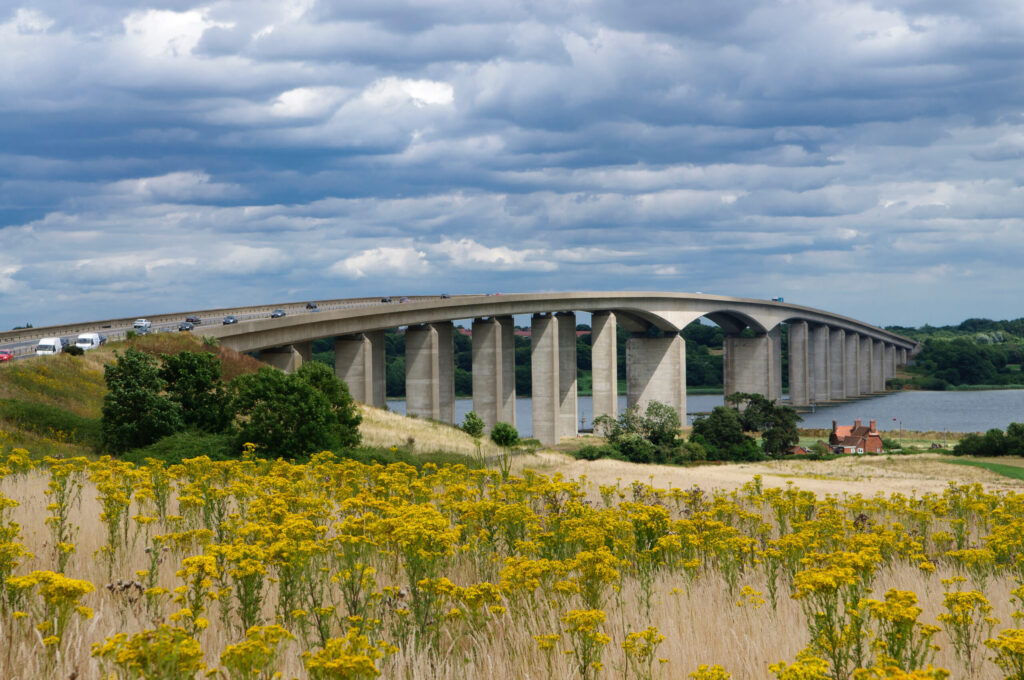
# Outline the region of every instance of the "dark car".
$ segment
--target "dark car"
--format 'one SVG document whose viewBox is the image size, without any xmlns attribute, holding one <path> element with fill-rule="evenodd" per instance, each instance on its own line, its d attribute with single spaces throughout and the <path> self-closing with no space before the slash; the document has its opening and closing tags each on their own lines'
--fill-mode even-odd
<svg viewBox="0 0 1024 680">
<path fill-rule="evenodd" d="M 406 297 L 401 297 L 399 301 L 399 303 L 408 303 L 411 301 L 410 298 Z"/>
<path fill-rule="evenodd" d="M 185 322 L 190 323 L 196 325 L 200 325 L 202 322 L 199 316 L 190 315 L 185 318 Z"/>
<path fill-rule="evenodd" d="M 178 329 L 179 332 L 189 332 L 193 330 L 195 326 L 192 322 L 186 321 L 179 324 Z"/>
<path fill-rule="evenodd" d="M 388 297 L 385 297 L 381 298 L 380 302 L 383 303 L 392 303 L 392 299 L 389 295 Z"/>
<path fill-rule="evenodd" d="M 318 310 L 318 306 L 317 303 L 313 302 L 307 302 L 305 306 L 306 310 Z"/>
<path fill-rule="evenodd" d="M 238 320 L 236 316 L 232 315 L 228 315 L 223 318 L 223 325 L 237 324 Z"/>
<path fill-rule="evenodd" d="M 11 361 L 14 359 L 14 355 L 12 351 L 8 350 L 0 350 L 0 363 Z"/>
<path fill-rule="evenodd" d="M 270 318 L 280 318 L 286 316 L 286 312 L 282 309 L 275 309 L 270 313 Z"/>
<path fill-rule="evenodd" d="M 450 299 L 451 296 L 449 294 L 445 293 L 444 293 L 439 297 L 442 299 Z"/>
</svg>

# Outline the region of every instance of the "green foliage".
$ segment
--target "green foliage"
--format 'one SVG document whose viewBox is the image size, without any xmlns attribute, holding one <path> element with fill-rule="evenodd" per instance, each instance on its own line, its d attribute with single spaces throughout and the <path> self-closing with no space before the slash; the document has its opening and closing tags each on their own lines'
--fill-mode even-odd
<svg viewBox="0 0 1024 680">
<path fill-rule="evenodd" d="M 775 404 L 761 394 L 733 393 L 725 397 L 725 402 L 737 409 L 741 426 L 744 432 L 761 432 L 763 451 L 774 459 L 780 457 L 790 448 L 799 442 L 799 433 L 796 424 L 802 419 L 792 407 Z"/>
<path fill-rule="evenodd" d="M 115 354 L 117 360 L 111 364 L 106 364 L 104 377 L 108 391 L 102 407 L 102 441 L 104 449 L 117 453 L 148 445 L 181 429 L 183 425 L 180 406 L 162 393 L 165 383 L 160 377 L 156 358 L 133 348 L 129 348 L 124 354 Z"/>
<path fill-rule="evenodd" d="M 638 407 L 629 408 L 616 420 L 607 415 L 598 416 L 594 422 L 595 431 L 603 434 L 622 457 L 633 462 L 653 462 L 657 463 L 678 462 L 680 443 L 677 438 L 681 423 L 678 415 L 672 407 L 657 401 L 650 401 L 642 413 Z"/>
<path fill-rule="evenodd" d="M 617 447 L 610 444 L 599 445 L 588 444 L 571 451 L 571 455 L 578 459 L 593 461 L 602 458 L 622 459 L 622 456 Z"/>
<path fill-rule="evenodd" d="M 360 418 L 346 386 L 323 364 L 311 362 L 289 375 L 268 367 L 260 369 L 257 373 L 241 376 L 232 382 L 234 392 L 233 405 L 238 417 L 236 424 L 235 441 L 238 448 L 247 443 L 253 443 L 261 456 L 276 458 L 300 458 L 316 451 L 353 446 L 359 442 L 358 425 Z"/>
<path fill-rule="evenodd" d="M 762 455 L 753 439 L 745 435 L 738 410 L 729 407 L 722 406 L 714 408 L 710 414 L 695 420 L 689 442 L 698 444 L 704 448 L 709 458 L 720 460 L 739 460 L 743 461 L 760 460 Z"/>
<path fill-rule="evenodd" d="M 335 420 L 336 428 L 333 438 L 334 445 L 342 448 L 356 446 L 361 440 L 358 429 L 362 417 L 345 383 L 337 378 L 333 370 L 321 363 L 304 363 L 295 374 L 299 378 L 304 380 L 320 392 L 327 400 Z"/>
<path fill-rule="evenodd" d="M 466 415 L 460 429 L 476 439 L 482 437 L 485 425 L 482 419 L 473 411 L 469 411 Z"/>
<path fill-rule="evenodd" d="M 71 356 L 82 356 L 85 350 L 77 345 L 69 345 L 63 352 Z"/>
<path fill-rule="evenodd" d="M 493 426 L 490 436 L 491 440 L 499 446 L 506 447 L 514 446 L 519 440 L 519 434 L 515 427 L 508 423 L 504 422 L 498 422 Z"/>
<path fill-rule="evenodd" d="M 325 450 L 330 447 L 333 416 L 327 398 L 308 382 L 294 374 L 290 375 L 266 366 L 254 374 L 241 376 L 232 382 L 234 394 L 233 405 L 238 417 L 235 435 L 236 447 L 239 451 L 245 443 L 253 443 L 261 456 L 272 458 L 290 458 L 303 457 L 315 451 Z"/>
<path fill-rule="evenodd" d="M 83 417 L 58 407 L 42 403 L 10 399 L 0 400 L 0 418 L 22 429 L 54 439 L 90 446 L 98 450 L 102 441 L 101 421 L 96 418 Z"/>
<path fill-rule="evenodd" d="M 1024 423 L 1011 423 L 1008 427 L 1006 433 L 997 428 L 990 429 L 984 435 L 970 434 L 961 439 L 953 449 L 953 455 L 962 456 L 972 456 L 997 457 L 1010 455 L 1019 456 L 1024 455 Z"/>
<path fill-rule="evenodd" d="M 161 354 L 162 365 L 159 370 L 160 377 L 166 384 L 167 396 L 179 406 L 183 422 L 186 427 L 212 433 L 226 432 L 233 418 L 228 394 L 221 380 L 221 363 L 215 354 L 183 351 L 173 355 Z"/>
<path fill-rule="evenodd" d="M 148 446 L 126 452 L 122 455 L 122 459 L 139 465 L 144 464 L 147 458 L 159 460 L 167 465 L 180 464 L 184 459 L 207 456 L 212 460 L 231 460 L 236 458 L 233 438 L 230 433 L 211 434 L 211 433 L 190 430 L 169 435 Z"/>
</svg>

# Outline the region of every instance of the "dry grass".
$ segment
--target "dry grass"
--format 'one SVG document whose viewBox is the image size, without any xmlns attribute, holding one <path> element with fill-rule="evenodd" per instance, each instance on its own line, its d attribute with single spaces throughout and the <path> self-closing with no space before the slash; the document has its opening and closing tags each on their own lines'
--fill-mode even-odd
<svg viewBox="0 0 1024 680">
<path fill-rule="evenodd" d="M 491 458 L 501 453 L 502 449 L 485 437 L 477 440 L 454 426 L 429 420 L 408 417 L 386 410 L 360 404 L 363 420 L 359 428 L 364 444 L 370 446 L 408 448 L 417 453 L 447 452 L 469 456 Z"/>
</svg>

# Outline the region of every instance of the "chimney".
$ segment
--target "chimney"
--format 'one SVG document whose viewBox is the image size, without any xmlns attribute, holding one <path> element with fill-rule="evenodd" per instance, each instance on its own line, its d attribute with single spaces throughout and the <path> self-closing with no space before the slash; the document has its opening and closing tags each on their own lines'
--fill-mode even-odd
<svg viewBox="0 0 1024 680">
<path fill-rule="evenodd" d="M 871 420 L 869 421 L 870 427 L 869 431 L 873 433 L 877 431 L 876 428 L 876 422 L 875 420 Z"/>
<path fill-rule="evenodd" d="M 860 428 L 862 425 L 862 420 L 858 418 L 858 419 L 855 420 L 854 428 Z"/>
<path fill-rule="evenodd" d="M 832 422 L 832 431 L 835 432 L 837 431 L 837 422 L 838 421 L 834 420 Z"/>
</svg>

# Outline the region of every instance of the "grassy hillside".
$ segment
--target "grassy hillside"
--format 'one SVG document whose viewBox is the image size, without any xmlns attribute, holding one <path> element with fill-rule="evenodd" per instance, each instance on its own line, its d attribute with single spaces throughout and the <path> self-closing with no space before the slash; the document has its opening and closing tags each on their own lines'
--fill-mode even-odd
<svg viewBox="0 0 1024 680">
<path fill-rule="evenodd" d="M 25 447 L 35 456 L 54 455 L 94 455 L 100 443 L 100 421 L 103 399 L 106 392 L 104 380 L 104 364 L 115 361 L 115 353 L 133 347 L 151 354 L 174 354 L 182 351 L 213 352 L 220 359 L 225 382 L 241 374 L 255 372 L 262 364 L 253 358 L 228 349 L 204 344 L 201 339 L 185 334 L 155 334 L 109 344 L 80 356 L 65 354 L 43 357 L 35 357 L 0 365 L 0 445 L 8 449 Z"/>
</svg>

